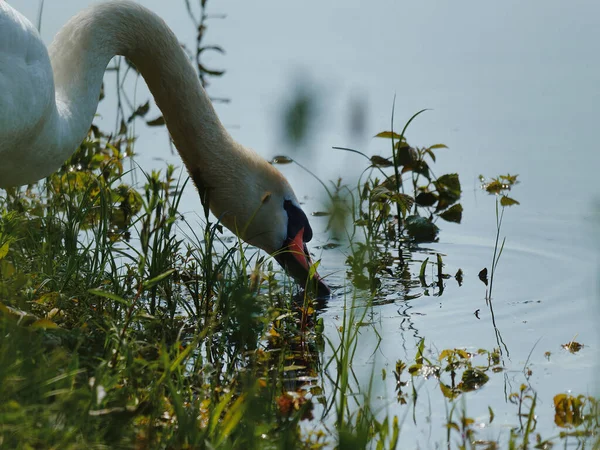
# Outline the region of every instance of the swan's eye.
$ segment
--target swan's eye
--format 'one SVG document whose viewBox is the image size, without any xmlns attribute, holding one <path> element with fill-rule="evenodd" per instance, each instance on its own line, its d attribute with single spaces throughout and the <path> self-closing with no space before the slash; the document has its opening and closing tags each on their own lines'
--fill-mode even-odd
<svg viewBox="0 0 600 450">
<path fill-rule="evenodd" d="M 284 200 L 284 208 L 288 215 L 287 239 L 294 238 L 302 228 L 304 228 L 303 239 L 304 242 L 308 242 L 312 239 L 313 233 L 306 215 L 301 208 L 293 204 L 291 200 Z"/>
</svg>

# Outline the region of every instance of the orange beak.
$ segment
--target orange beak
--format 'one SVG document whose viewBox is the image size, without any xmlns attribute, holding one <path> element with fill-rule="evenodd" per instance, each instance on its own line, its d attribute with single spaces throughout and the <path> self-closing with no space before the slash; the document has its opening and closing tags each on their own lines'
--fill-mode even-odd
<svg viewBox="0 0 600 450">
<path fill-rule="evenodd" d="M 301 228 L 299 232 L 293 238 L 287 239 L 276 259 L 284 268 L 298 283 L 315 288 L 318 296 L 321 297 L 329 296 L 331 292 L 329 288 L 320 276 L 315 272 L 313 276 L 309 278 L 310 268 L 313 264 L 309 253 L 303 238 L 305 228 Z"/>
</svg>

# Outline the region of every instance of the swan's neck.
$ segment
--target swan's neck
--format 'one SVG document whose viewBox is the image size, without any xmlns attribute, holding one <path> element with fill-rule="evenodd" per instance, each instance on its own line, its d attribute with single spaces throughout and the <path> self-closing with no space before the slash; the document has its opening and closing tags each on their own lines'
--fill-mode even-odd
<svg viewBox="0 0 600 450">
<path fill-rule="evenodd" d="M 0 115 L 0 187 L 31 183 L 51 174 L 69 157 L 85 137 L 91 124 L 96 110 L 104 72 L 114 55 L 123 55 L 132 61 L 144 78 L 164 116 L 170 134 L 203 200 L 224 225 L 247 241 L 271 252 L 278 250 L 285 240 L 288 220 L 283 208 L 284 200 L 296 200 L 291 187 L 278 171 L 255 153 L 237 144 L 222 126 L 192 66 L 173 33 L 158 16 L 131 1 L 113 1 L 100 4 L 84 11 L 70 20 L 59 32 L 47 52 L 33 26 L 0 0 L 0 26 L 3 18 L 12 28 L 0 40 L 0 55 L 7 61 L 17 60 L 14 70 L 5 70 L 11 77 L 13 95 L 0 96 L 0 106 L 8 105 L 9 114 Z M 16 59 L 13 54 L 14 48 L 21 51 Z M 0 88 L 3 80 L 0 72 Z"/>
<path fill-rule="evenodd" d="M 242 152 L 222 126 L 205 91 L 201 87 L 196 73 L 174 34 L 158 16 L 132 2 L 119 1 L 100 4 L 79 14 L 70 20 L 60 31 L 49 48 L 49 53 L 55 80 L 57 124 L 55 128 L 59 146 L 66 151 L 65 160 L 85 137 L 93 119 L 96 110 L 104 72 L 110 60 L 116 55 L 123 55 L 133 62 L 142 75 L 162 112 L 173 140 L 191 174 L 220 173 L 215 167 L 221 168 L 232 162 L 231 156 L 225 161 L 225 154 Z M 210 184 L 216 182 L 209 179 L 194 179 L 198 184 Z"/>
</svg>

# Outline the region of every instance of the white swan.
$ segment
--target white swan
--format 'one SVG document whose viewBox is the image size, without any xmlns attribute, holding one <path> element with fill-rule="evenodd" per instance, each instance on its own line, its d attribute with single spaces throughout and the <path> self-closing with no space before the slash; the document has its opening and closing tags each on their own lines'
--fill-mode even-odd
<svg viewBox="0 0 600 450">
<path fill-rule="evenodd" d="M 208 199 L 211 211 L 228 228 L 246 241 L 273 255 L 302 284 L 307 278 L 310 259 L 305 243 L 313 237 L 310 225 L 290 185 L 280 172 L 255 153 L 235 142 L 221 124 L 191 64 L 175 36 L 162 19 L 142 6 L 129 1 L 111 1 L 88 8 L 71 19 L 58 33 L 48 49 L 31 23 L 4 1 L 0 0 L 0 188 L 22 185 L 44 178 L 59 168 L 86 136 L 96 110 L 104 72 L 110 60 L 116 55 L 126 56 L 134 63 L 146 82 L 164 116 L 170 134 L 204 202 Z M 319 293 L 329 293 L 327 286 L 318 278 Z"/>
</svg>

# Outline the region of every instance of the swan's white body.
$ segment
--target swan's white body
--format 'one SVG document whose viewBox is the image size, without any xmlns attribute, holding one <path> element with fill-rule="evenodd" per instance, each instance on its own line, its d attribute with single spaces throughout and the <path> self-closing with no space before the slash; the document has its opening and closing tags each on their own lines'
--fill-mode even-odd
<svg viewBox="0 0 600 450">
<path fill-rule="evenodd" d="M 33 25 L 4 1 L 0 0 L 0 188 L 32 183 L 56 171 L 86 136 L 96 110 L 104 71 L 113 56 L 124 55 L 132 61 L 144 78 L 164 116 L 170 133 L 183 160 L 204 201 L 208 198 L 211 210 L 226 226 L 247 241 L 271 253 L 285 248 L 285 242 L 297 237 L 296 231 L 310 228 L 291 187 L 280 172 L 256 154 L 235 142 L 221 124 L 192 66 L 172 32 L 158 16 L 137 4 L 127 1 L 101 3 L 86 10 L 74 17 L 61 29 L 47 50 Z M 294 217 L 301 222 L 295 227 L 294 236 L 289 236 L 291 224 L 288 212 L 290 207 L 294 209 Z M 299 242 L 310 240 L 310 231 L 302 231 Z"/>
</svg>

